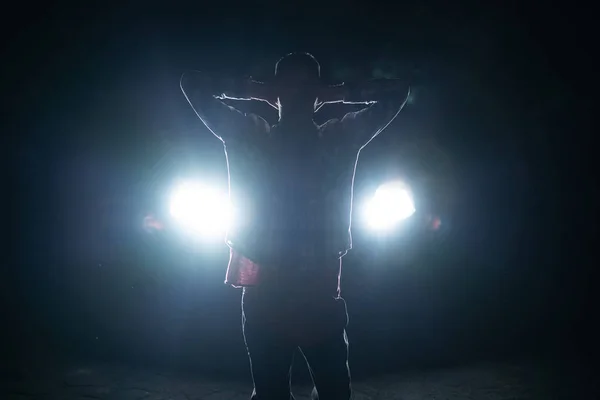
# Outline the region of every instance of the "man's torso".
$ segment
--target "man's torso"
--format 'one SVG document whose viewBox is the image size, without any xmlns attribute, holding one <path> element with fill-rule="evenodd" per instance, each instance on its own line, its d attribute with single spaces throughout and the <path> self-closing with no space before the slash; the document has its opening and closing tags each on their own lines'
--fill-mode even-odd
<svg viewBox="0 0 600 400">
<path fill-rule="evenodd" d="M 334 122 L 320 126 L 312 125 L 307 127 L 275 125 L 268 132 L 225 144 L 230 178 L 230 197 L 236 213 L 237 224 L 229 230 L 228 239 L 230 246 L 243 252 L 256 262 L 260 262 L 296 254 L 305 256 L 334 255 L 344 254 L 351 246 L 350 227 L 352 184 L 357 151 L 343 141 L 340 125 Z"/>
</svg>

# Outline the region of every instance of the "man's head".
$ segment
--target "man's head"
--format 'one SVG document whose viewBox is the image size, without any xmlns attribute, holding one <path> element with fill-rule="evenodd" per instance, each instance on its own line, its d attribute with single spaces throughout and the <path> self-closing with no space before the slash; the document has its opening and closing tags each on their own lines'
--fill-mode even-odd
<svg viewBox="0 0 600 400">
<path fill-rule="evenodd" d="M 276 64 L 275 69 L 274 89 L 279 101 L 281 107 L 292 112 L 312 109 L 313 111 L 318 95 L 318 88 L 320 84 L 320 66 L 317 60 L 309 53 L 291 53 L 281 58 Z"/>
</svg>

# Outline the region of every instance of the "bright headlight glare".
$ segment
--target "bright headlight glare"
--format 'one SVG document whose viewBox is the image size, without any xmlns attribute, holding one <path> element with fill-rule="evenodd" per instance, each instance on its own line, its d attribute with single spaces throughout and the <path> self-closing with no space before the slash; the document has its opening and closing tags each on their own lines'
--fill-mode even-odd
<svg viewBox="0 0 600 400">
<path fill-rule="evenodd" d="M 197 182 L 185 182 L 176 187 L 172 193 L 170 201 L 170 214 L 180 225 L 195 234 L 203 236 L 223 236 L 227 229 L 231 221 L 231 206 L 227 194 L 215 189 Z"/>
<path fill-rule="evenodd" d="M 405 185 L 400 182 L 393 182 L 382 185 L 378 188 L 370 201 L 366 204 L 365 215 L 368 225 L 373 229 L 380 230 L 384 230 L 392 228 L 401 221 L 406 219 L 413 215 L 416 210 L 414 204 L 410 191 Z"/>
</svg>

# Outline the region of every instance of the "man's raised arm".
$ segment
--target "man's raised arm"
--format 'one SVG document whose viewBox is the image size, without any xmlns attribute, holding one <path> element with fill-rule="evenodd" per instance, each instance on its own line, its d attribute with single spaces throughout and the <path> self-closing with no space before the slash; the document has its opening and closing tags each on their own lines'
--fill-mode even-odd
<svg viewBox="0 0 600 400">
<path fill-rule="evenodd" d="M 341 119 L 342 131 L 349 136 L 340 138 L 340 140 L 350 140 L 357 149 L 364 147 L 393 121 L 407 102 L 410 92 L 410 86 L 404 81 L 397 79 L 379 79 L 369 81 L 364 84 L 349 88 L 344 97 L 344 102 L 354 103 L 369 102 L 369 106 L 359 111 L 348 113 Z"/>
<path fill-rule="evenodd" d="M 220 79 L 212 79 L 204 73 L 197 71 L 190 71 L 183 74 L 180 80 L 181 90 L 198 117 L 213 134 L 222 141 L 226 141 L 231 138 L 249 136 L 268 131 L 269 127 L 265 120 L 251 113 L 246 114 L 226 104 L 220 100 L 227 98 L 233 98 L 241 100 L 252 100 L 250 93 L 250 81 L 246 80 Z"/>
</svg>

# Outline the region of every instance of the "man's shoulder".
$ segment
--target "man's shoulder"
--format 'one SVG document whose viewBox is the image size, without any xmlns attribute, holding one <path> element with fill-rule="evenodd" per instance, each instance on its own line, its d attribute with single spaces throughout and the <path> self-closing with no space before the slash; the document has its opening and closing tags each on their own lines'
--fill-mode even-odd
<svg viewBox="0 0 600 400">
<path fill-rule="evenodd" d="M 317 126 L 320 136 L 323 137 L 330 135 L 334 132 L 340 129 L 341 129 L 341 119 L 337 118 L 333 118 L 328 120 L 322 124 Z"/>
<path fill-rule="evenodd" d="M 335 131 L 356 129 L 355 123 L 354 123 L 358 116 L 365 113 L 365 108 L 349 112 L 345 114 L 339 118 L 334 118 L 330 119 L 318 127 L 321 132 L 330 132 Z"/>
<path fill-rule="evenodd" d="M 272 129 L 272 125 L 268 123 L 265 119 L 256 114 L 252 113 L 247 113 L 246 115 L 253 123 L 257 131 L 257 132 L 262 133 L 268 134 L 271 130 Z"/>
<path fill-rule="evenodd" d="M 333 118 L 331 119 L 330 119 L 318 126 L 319 129 L 327 129 L 335 126 L 341 122 L 341 119 L 339 118 Z"/>
</svg>

